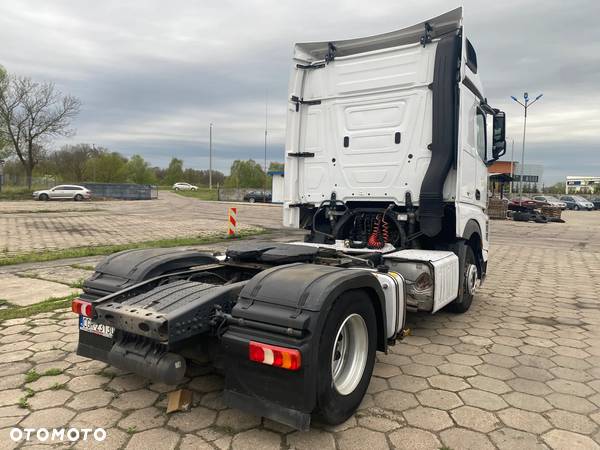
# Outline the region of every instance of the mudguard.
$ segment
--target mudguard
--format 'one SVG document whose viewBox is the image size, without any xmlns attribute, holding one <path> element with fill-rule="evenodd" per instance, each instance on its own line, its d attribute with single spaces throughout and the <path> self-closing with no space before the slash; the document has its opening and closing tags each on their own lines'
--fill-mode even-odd
<svg viewBox="0 0 600 450">
<path fill-rule="evenodd" d="M 86 294 L 97 297 L 101 297 L 121 290 L 145 280 L 162 274 L 195 266 L 219 262 L 213 256 L 193 250 L 183 250 L 175 248 L 156 248 L 154 249 L 142 249 L 122 251 L 108 256 L 97 265 L 94 274 L 84 282 L 83 289 Z"/>
<path fill-rule="evenodd" d="M 225 400 L 229 405 L 282 422 L 299 429 L 308 429 L 310 422 L 310 414 L 316 408 L 318 350 L 322 331 L 333 303 L 347 290 L 362 289 L 371 297 L 375 307 L 379 330 L 385 330 L 386 319 L 385 315 L 384 294 L 378 281 L 370 271 L 309 264 L 291 264 L 271 268 L 256 275 L 245 285 L 231 314 L 236 324 L 230 325 L 222 340 L 222 346 L 225 356 Z M 266 343 L 301 350 L 302 366 L 297 372 L 248 361 L 248 347 L 250 339 Z M 385 350 L 387 345 L 384 332 L 378 334 L 378 350 Z"/>
</svg>

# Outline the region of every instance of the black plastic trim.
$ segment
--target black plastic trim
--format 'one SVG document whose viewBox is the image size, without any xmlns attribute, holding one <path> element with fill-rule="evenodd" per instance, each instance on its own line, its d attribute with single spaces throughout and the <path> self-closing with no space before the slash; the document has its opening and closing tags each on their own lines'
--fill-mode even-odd
<svg viewBox="0 0 600 450">
<path fill-rule="evenodd" d="M 463 85 L 470 91 L 481 101 L 485 103 L 485 99 L 482 94 L 479 90 L 475 85 L 472 80 L 467 77 L 466 76 L 463 80 Z"/>
<path fill-rule="evenodd" d="M 432 156 L 420 192 L 419 206 L 420 228 L 425 235 L 431 237 L 437 236 L 442 230 L 442 219 L 444 215 L 443 192 L 443 185 L 454 161 L 457 150 L 458 122 L 458 76 L 460 63 L 461 39 L 459 33 L 446 36 L 440 40 L 437 46 L 435 59 L 433 85 Z"/>
<path fill-rule="evenodd" d="M 287 155 L 290 157 L 314 157 L 315 155 L 315 153 L 311 152 L 298 152 L 294 153 L 288 153 Z"/>
</svg>

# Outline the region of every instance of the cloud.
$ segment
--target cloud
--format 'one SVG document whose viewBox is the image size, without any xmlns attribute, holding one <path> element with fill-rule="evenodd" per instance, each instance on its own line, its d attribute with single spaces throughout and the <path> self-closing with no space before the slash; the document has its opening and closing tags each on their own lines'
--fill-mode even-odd
<svg viewBox="0 0 600 450">
<path fill-rule="evenodd" d="M 183 157 L 189 167 L 207 167 L 208 123 L 215 123 L 215 150 L 219 155 L 218 168 L 226 171 L 233 158 L 263 158 L 265 94 L 269 100 L 269 160 L 283 159 L 287 87 L 290 59 L 294 41 L 331 40 L 370 35 L 402 28 L 457 6 L 442 0 L 419 1 L 413 0 L 371 2 L 366 8 L 364 0 L 283 2 L 271 0 L 204 2 L 142 0 L 90 2 L 59 0 L 49 2 L 0 0 L 0 61 L 9 71 L 55 82 L 61 90 L 79 96 L 84 105 L 75 125 L 79 132 L 71 141 L 93 142 L 128 154 L 141 153 L 154 164 L 164 164 L 172 156 Z M 541 5 L 537 2 L 510 0 L 499 2 L 470 0 L 465 2 L 465 30 L 477 50 L 481 75 L 489 102 L 507 112 L 509 134 L 520 146 L 523 110 L 509 99 L 510 95 L 544 92 L 544 98 L 529 111 L 526 158 L 545 164 L 548 181 L 557 181 L 569 173 L 596 170 L 599 129 L 600 80 L 600 30 L 595 22 L 600 10 L 596 0 L 573 0 L 567 5 L 561 0 L 548 0 Z"/>
</svg>

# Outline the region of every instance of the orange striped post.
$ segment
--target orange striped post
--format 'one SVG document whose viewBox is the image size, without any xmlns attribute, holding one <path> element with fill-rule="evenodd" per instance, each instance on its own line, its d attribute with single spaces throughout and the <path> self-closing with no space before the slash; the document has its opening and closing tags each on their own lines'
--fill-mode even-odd
<svg viewBox="0 0 600 450">
<path fill-rule="evenodd" d="M 233 207 L 229 207 L 231 208 L 228 208 L 228 236 L 232 237 L 236 234 L 237 222 L 237 208 Z"/>
</svg>

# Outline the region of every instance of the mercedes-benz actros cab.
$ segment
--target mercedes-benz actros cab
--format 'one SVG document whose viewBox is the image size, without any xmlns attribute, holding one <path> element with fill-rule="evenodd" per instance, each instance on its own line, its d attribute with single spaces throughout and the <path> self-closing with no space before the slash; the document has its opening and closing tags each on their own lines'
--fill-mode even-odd
<svg viewBox="0 0 600 450">
<path fill-rule="evenodd" d="M 407 312 L 448 310 L 464 314 L 486 274 L 488 257 L 487 164 L 505 154 L 505 114 L 489 105 L 483 93 L 475 49 L 466 36 L 460 8 L 405 29 L 366 38 L 296 44 L 289 86 L 286 143 L 284 225 L 307 230 L 303 242 L 281 243 L 253 240 L 234 242 L 221 257 L 190 250 L 151 249 L 127 251 L 108 256 L 84 284 L 84 293 L 73 302 L 73 311 L 80 315 L 77 353 L 170 385 L 181 384 L 192 365 L 207 361 L 224 374 L 224 401 L 231 406 L 305 430 L 314 418 L 333 425 L 347 420 L 359 406 L 371 377 L 377 351 L 387 352 L 390 345 L 401 345 Z"/>
</svg>

